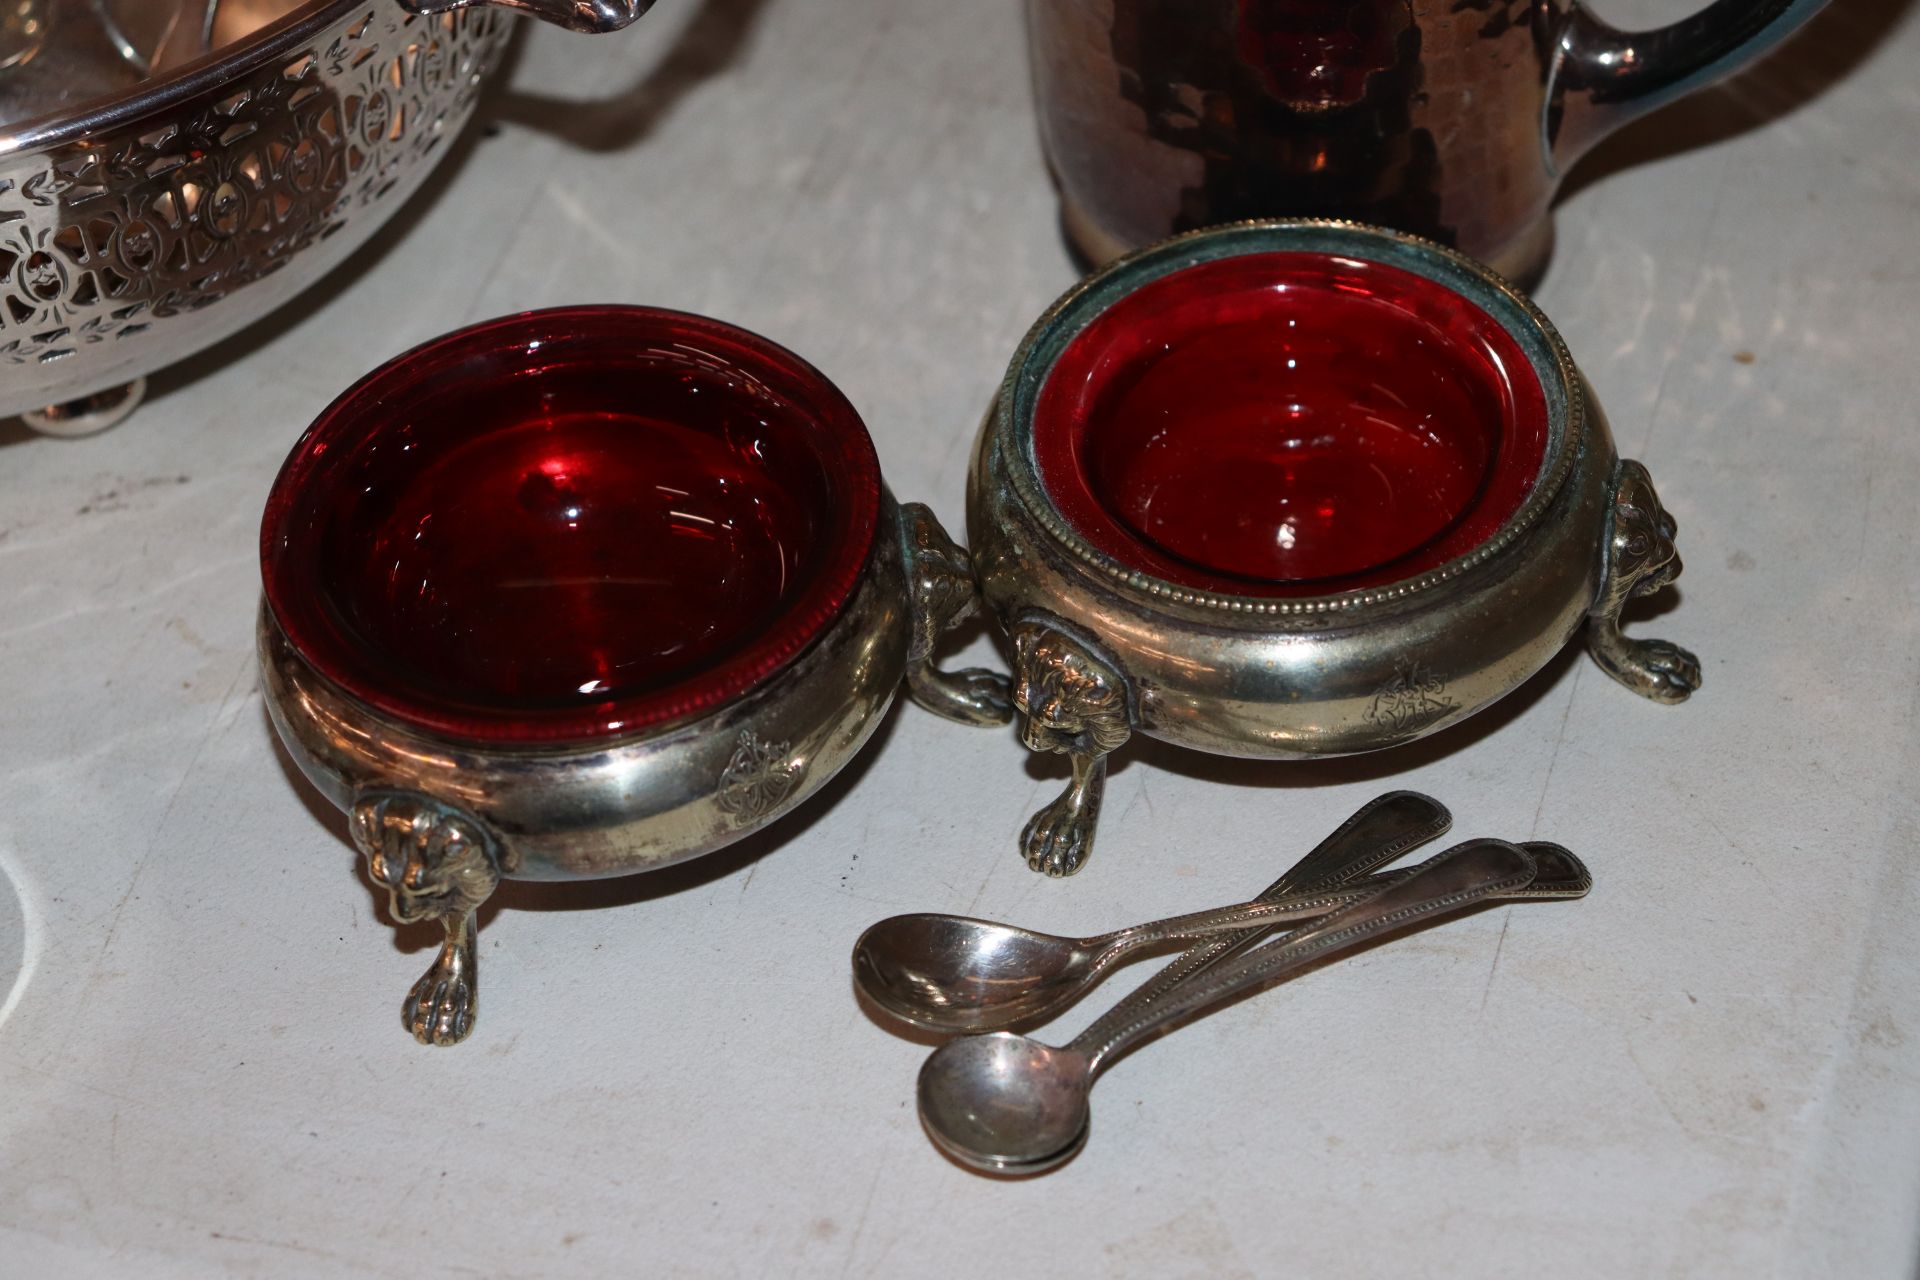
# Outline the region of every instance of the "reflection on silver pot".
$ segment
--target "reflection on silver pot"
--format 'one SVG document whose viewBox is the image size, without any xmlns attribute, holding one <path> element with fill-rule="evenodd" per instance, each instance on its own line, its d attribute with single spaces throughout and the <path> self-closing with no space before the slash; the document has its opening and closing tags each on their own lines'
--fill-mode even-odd
<svg viewBox="0 0 1920 1280">
<path fill-rule="evenodd" d="M 1047 150 L 1060 183 L 1068 232 L 1087 257 L 1100 262 L 1178 231 L 1250 217 L 1327 216 L 1358 219 L 1419 233 L 1485 260 L 1512 279 L 1528 282 L 1543 269 L 1551 246 L 1550 201 L 1566 169 L 1609 131 L 1679 96 L 1730 74 L 1800 27 L 1826 0 L 1719 0 L 1680 24 L 1643 34 L 1616 31 L 1573 0 L 1030 0 L 1032 51 Z"/>
</svg>

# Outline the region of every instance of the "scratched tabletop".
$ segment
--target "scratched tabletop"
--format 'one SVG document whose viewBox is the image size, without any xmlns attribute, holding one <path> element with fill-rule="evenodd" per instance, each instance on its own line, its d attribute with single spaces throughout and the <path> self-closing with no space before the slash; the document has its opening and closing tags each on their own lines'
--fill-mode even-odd
<svg viewBox="0 0 1920 1280">
<path fill-rule="evenodd" d="M 1075 278 L 1036 138 L 1014 0 L 672 0 L 623 36 L 589 40 L 528 24 L 513 67 L 429 188 L 339 274 L 250 332 L 156 379 L 150 403 L 107 435 L 69 442 L 0 429 L 0 1275 L 793 1275 L 1396 1276 L 1912 1276 L 1920 1222 L 1920 732 L 1920 267 L 1920 23 L 1903 0 L 1842 0 L 1763 68 L 1612 139 L 1562 198 L 1558 255 L 1539 295 L 1678 520 L 1687 573 L 1650 628 L 1701 653 L 1706 687 L 1678 709 L 1636 699 L 1571 651 L 1486 714 L 1411 749 L 1323 764 L 1241 764 L 1134 743 L 1113 775 L 1099 851 L 1076 879 L 1036 877 L 1014 852 L 1021 822 L 1060 779 L 1013 740 L 896 706 L 865 755 L 801 812 L 740 848 L 636 880 L 502 890 L 481 932 L 485 992 L 477 1032 L 454 1050 L 417 1047 L 397 1014 L 433 938 L 393 927 L 329 806 L 293 774 L 268 725 L 254 669 L 258 521 L 268 483 L 302 427 L 346 384 L 400 349 L 466 322 L 535 305 L 624 300 L 710 313 L 763 332 L 820 365 L 864 413 L 893 489 L 959 520 L 972 431 L 1026 325 Z M 1324 967 L 1226 1008 L 1118 1063 L 1099 1085 L 1088 1149 L 1049 1178 L 996 1183 L 938 1156 L 911 1104 L 927 1043 L 884 1027 L 853 999 L 847 955 L 865 925 L 899 911 L 957 911 L 1075 935 L 1247 898 L 1369 796 L 1404 785 L 1446 800 L 1461 834 L 1559 840 L 1589 860 L 1598 884 L 1584 903 L 1499 907 Z M 1060 1043 L 1151 970 L 1136 966 L 1041 1034 Z M 1621 24 L 1671 20 L 1691 0 L 1615 0 Z"/>
</svg>

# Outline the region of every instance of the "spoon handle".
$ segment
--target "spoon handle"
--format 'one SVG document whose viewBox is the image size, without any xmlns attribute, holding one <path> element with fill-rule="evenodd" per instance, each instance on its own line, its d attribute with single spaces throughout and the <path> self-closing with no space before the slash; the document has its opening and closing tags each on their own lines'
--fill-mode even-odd
<svg viewBox="0 0 1920 1280">
<path fill-rule="evenodd" d="M 1310 892 L 1345 884 L 1395 860 L 1417 847 L 1445 833 L 1453 823 L 1449 809 L 1436 799 L 1411 790 L 1396 790 L 1371 799 L 1254 900 L 1269 903 L 1303 891 Z M 1210 938 L 1186 950 L 1115 1007 L 1108 1017 L 1128 1017 L 1146 1009 L 1194 975 L 1273 936 L 1277 923 L 1219 938 Z"/>
<path fill-rule="evenodd" d="M 1410 790 L 1397 790 L 1383 794 L 1366 803 L 1262 893 L 1258 900 L 1271 900 L 1306 890 L 1347 883 L 1395 860 L 1416 847 L 1444 834 L 1452 825 L 1452 813 L 1438 799 Z"/>
<path fill-rule="evenodd" d="M 1258 900 L 1186 914 L 1119 930 L 1101 937 L 1082 940 L 1079 945 L 1098 949 L 1099 955 L 1095 968 L 1107 968 L 1134 950 L 1168 940 L 1205 938 L 1315 919 L 1383 887 L 1370 879 L 1359 886 L 1318 892 L 1305 892 L 1271 900 Z"/>
<path fill-rule="evenodd" d="M 1190 1015 L 1339 950 L 1354 948 L 1384 933 L 1469 908 L 1486 899 L 1524 887 L 1536 874 L 1533 859 L 1524 849 L 1504 841 L 1481 839 L 1463 843 L 1419 865 L 1369 896 L 1299 929 L 1273 945 L 1238 957 L 1189 982 L 1147 1008 L 1135 1011 L 1124 1002 L 1091 1025 L 1068 1047 L 1086 1057 L 1090 1079 L 1113 1057 L 1158 1031 Z"/>
<path fill-rule="evenodd" d="M 1104 944 L 1100 963 L 1105 966 L 1133 949 L 1168 939 L 1209 938 L 1251 928 L 1314 920 L 1371 895 L 1410 873 L 1402 871 L 1377 873 L 1339 887 L 1310 889 L 1274 898 L 1192 913 L 1121 930 L 1095 941 Z M 1536 862 L 1536 877 L 1531 883 L 1497 896 L 1500 901 L 1583 898 L 1591 889 L 1592 878 L 1582 862 L 1563 846 L 1543 840 L 1520 843 Z"/>
<path fill-rule="evenodd" d="M 1100 951 L 1097 967 L 1106 967 L 1136 949 L 1170 940 L 1213 939 L 1250 929 L 1304 923 L 1365 898 L 1408 873 L 1403 871 L 1378 873 L 1341 886 L 1309 890 L 1189 913 L 1133 926 L 1094 938 L 1081 940 L 1080 946 Z"/>
</svg>

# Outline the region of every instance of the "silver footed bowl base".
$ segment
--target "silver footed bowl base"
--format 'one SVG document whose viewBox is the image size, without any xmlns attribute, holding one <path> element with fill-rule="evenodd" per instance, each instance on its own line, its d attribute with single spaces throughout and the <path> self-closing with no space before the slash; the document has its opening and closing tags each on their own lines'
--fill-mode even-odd
<svg viewBox="0 0 1920 1280">
<path fill-rule="evenodd" d="M 76 438 L 97 434 L 121 423 L 135 411 L 143 401 L 147 388 L 147 378 L 138 377 L 129 382 L 73 400 L 24 413 L 20 416 L 27 427 L 40 434 L 65 438 Z"/>
</svg>

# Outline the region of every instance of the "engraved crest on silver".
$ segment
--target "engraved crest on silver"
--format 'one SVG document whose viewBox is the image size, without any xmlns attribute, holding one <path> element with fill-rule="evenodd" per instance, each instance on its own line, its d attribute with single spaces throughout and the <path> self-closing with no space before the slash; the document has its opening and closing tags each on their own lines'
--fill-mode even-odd
<svg viewBox="0 0 1920 1280">
<path fill-rule="evenodd" d="M 1446 682 L 1428 666 L 1414 659 L 1397 663 L 1393 677 L 1377 690 L 1365 714 L 1367 720 L 1392 733 L 1415 733 L 1437 722 L 1458 709 L 1458 702 L 1446 694 Z"/>
<path fill-rule="evenodd" d="M 798 787 L 804 772 L 804 764 L 791 758 L 791 742 L 768 743 L 750 731 L 743 731 L 722 773 L 716 801 L 719 808 L 743 825 L 762 819 L 782 805 Z"/>
</svg>

